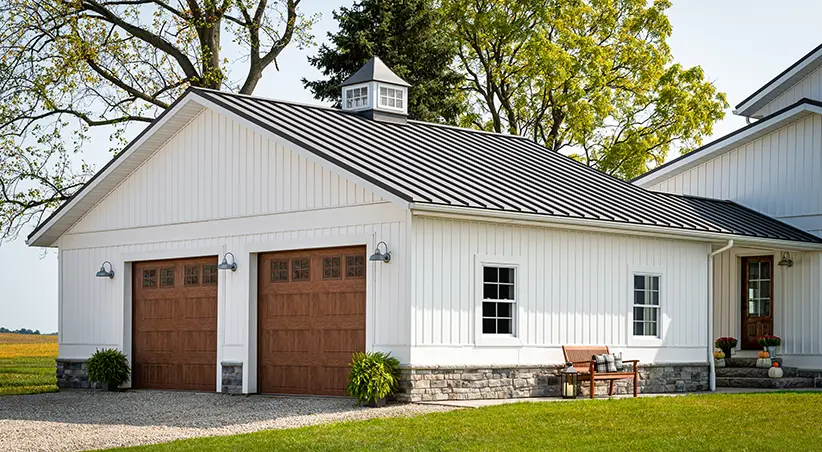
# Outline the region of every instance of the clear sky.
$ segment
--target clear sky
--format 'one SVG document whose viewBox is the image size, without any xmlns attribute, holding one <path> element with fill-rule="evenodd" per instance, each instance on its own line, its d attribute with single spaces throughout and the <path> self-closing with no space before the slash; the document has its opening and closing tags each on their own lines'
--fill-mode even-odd
<svg viewBox="0 0 822 452">
<path fill-rule="evenodd" d="M 822 27 L 817 26 L 822 13 L 822 4 L 817 0 L 796 0 L 777 2 L 769 0 L 675 0 L 669 14 L 674 30 L 670 43 L 676 60 L 686 66 L 701 65 L 709 78 L 728 95 L 729 104 L 735 105 L 795 61 L 822 42 Z M 57 329 L 57 265 L 55 252 L 26 248 L 22 238 L 0 246 L 0 325 L 13 329 L 22 327 L 52 332 Z M 265 74 L 255 93 L 262 96 L 302 102 L 317 102 L 303 89 L 299 79 L 318 77 L 319 73 L 307 63 L 306 56 L 315 52 L 316 47 L 300 51 L 289 47 L 279 58 L 280 73 L 271 68 Z M 314 29 L 318 41 L 325 41 L 327 31 L 337 28 L 330 11 L 342 5 L 349 5 L 349 1 L 303 0 L 303 10 L 309 13 L 319 12 L 323 17 Z M 85 158 L 99 167 L 110 157 L 105 134 L 96 134 L 100 137 L 86 151 Z M 733 116 L 729 109 L 725 120 L 715 127 L 715 138 L 745 125 L 744 119 Z M 89 268 L 88 273 L 96 272 L 98 268 Z"/>
</svg>

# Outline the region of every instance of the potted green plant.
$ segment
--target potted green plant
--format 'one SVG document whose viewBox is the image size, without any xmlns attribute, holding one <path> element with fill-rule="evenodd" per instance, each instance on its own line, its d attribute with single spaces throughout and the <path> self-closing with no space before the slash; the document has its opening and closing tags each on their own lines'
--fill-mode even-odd
<svg viewBox="0 0 822 452">
<path fill-rule="evenodd" d="M 397 391 L 399 383 L 399 361 L 388 353 L 376 352 L 355 352 L 352 358 L 347 390 L 350 395 L 357 399 L 358 405 L 367 404 L 374 407 L 385 406 L 386 398 L 392 395 Z"/>
<path fill-rule="evenodd" d="M 781 346 L 781 338 L 777 336 L 773 335 L 765 335 L 758 338 L 758 344 L 768 351 L 771 359 L 776 359 L 776 347 Z"/>
<path fill-rule="evenodd" d="M 715 342 L 715 347 L 719 349 L 724 353 L 727 364 L 730 364 L 731 352 L 732 349 L 735 348 L 738 342 L 736 338 L 732 337 L 719 337 Z"/>
<path fill-rule="evenodd" d="M 101 383 L 102 389 L 106 391 L 113 391 L 117 390 L 119 386 L 130 380 L 131 370 L 126 355 L 115 349 L 104 349 L 96 351 L 86 362 L 90 381 Z"/>
</svg>

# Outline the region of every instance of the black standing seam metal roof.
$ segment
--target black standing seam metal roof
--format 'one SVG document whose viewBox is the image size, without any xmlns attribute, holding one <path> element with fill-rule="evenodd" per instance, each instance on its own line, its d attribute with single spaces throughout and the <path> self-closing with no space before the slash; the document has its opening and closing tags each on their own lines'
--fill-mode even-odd
<svg viewBox="0 0 822 452">
<path fill-rule="evenodd" d="M 729 201 L 699 198 L 653 192 L 604 174 L 570 158 L 548 150 L 525 138 L 414 121 L 403 124 L 379 122 L 335 109 L 297 104 L 197 88 L 190 88 L 175 104 L 192 92 L 285 139 L 408 202 L 596 220 L 791 241 L 822 243 L 820 238 Z M 73 199 L 88 189 L 88 183 L 33 230 L 30 239 Z M 94 179 L 122 156 L 122 151 L 89 181 Z"/>
<path fill-rule="evenodd" d="M 792 241 L 822 243 L 822 239 L 732 202 L 653 192 L 607 175 L 558 153 L 552 152 L 525 138 L 414 121 L 398 124 L 375 121 L 335 109 L 291 103 L 196 88 L 192 88 L 198 95 L 294 143 L 402 199 L 410 202 L 597 220 Z"/>
</svg>

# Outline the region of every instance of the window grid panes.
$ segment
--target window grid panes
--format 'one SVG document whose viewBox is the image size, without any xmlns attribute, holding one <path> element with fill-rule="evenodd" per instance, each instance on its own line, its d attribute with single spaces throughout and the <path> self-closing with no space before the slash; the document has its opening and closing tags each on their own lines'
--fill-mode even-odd
<svg viewBox="0 0 822 452">
<path fill-rule="evenodd" d="M 368 106 L 368 87 L 360 87 L 358 88 L 352 88 L 346 90 L 346 108 L 350 109 L 355 108 L 360 108 Z"/>
<path fill-rule="evenodd" d="M 276 259 L 271 261 L 271 282 L 288 282 L 288 259 Z"/>
<path fill-rule="evenodd" d="M 174 286 L 174 267 L 160 268 L 160 288 L 169 288 Z"/>
<path fill-rule="evenodd" d="M 771 315 L 771 266 L 770 262 L 758 262 L 748 261 L 748 317 L 767 317 Z"/>
<path fill-rule="evenodd" d="M 346 256 L 346 278 L 359 278 L 365 276 L 365 256 Z"/>
<path fill-rule="evenodd" d="M 483 266 L 482 334 L 495 334 L 512 335 L 514 331 L 514 314 L 516 299 L 515 269 L 510 267 Z"/>
<path fill-rule="evenodd" d="M 398 89 L 386 87 L 380 87 L 380 91 L 379 102 L 380 106 L 385 107 L 399 109 L 404 109 L 404 93 L 402 89 Z"/>
<path fill-rule="evenodd" d="M 342 274 L 341 268 L 342 266 L 341 257 L 337 256 L 333 257 L 327 257 L 323 258 L 322 270 L 323 274 L 323 279 L 337 279 L 341 278 Z"/>
<path fill-rule="evenodd" d="M 202 285 L 216 285 L 218 282 L 218 270 L 216 264 L 202 265 Z"/>
<path fill-rule="evenodd" d="M 634 274 L 633 302 L 633 335 L 638 336 L 644 336 L 659 337 L 660 301 L 660 277 L 657 275 L 652 275 Z"/>
<path fill-rule="evenodd" d="M 184 269 L 185 276 L 184 277 L 184 286 L 192 286 L 200 284 L 200 265 L 186 265 Z"/>
<path fill-rule="evenodd" d="M 157 288 L 157 269 L 143 269 L 143 281 L 142 288 Z"/>
<path fill-rule="evenodd" d="M 291 282 L 306 281 L 310 281 L 310 258 L 298 258 L 296 259 L 292 259 L 291 264 L 292 268 L 291 277 Z"/>
</svg>

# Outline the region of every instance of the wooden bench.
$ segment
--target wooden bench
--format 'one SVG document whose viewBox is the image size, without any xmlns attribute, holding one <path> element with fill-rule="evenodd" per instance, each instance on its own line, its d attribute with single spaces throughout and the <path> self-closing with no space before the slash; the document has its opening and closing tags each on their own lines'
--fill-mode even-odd
<svg viewBox="0 0 822 452">
<path fill-rule="evenodd" d="M 579 374 L 578 378 L 580 382 L 590 381 L 590 398 L 594 399 L 594 387 L 595 381 L 609 381 L 609 395 L 613 396 L 614 381 L 618 379 L 633 379 L 633 385 L 634 397 L 638 397 L 638 383 L 639 379 L 638 368 L 638 360 L 623 360 L 623 364 L 633 364 L 633 370 L 629 372 L 610 372 L 606 373 L 596 372 L 596 363 L 592 359 L 593 355 L 610 353 L 607 346 L 563 346 L 562 348 L 566 363 L 571 362 Z"/>
</svg>

